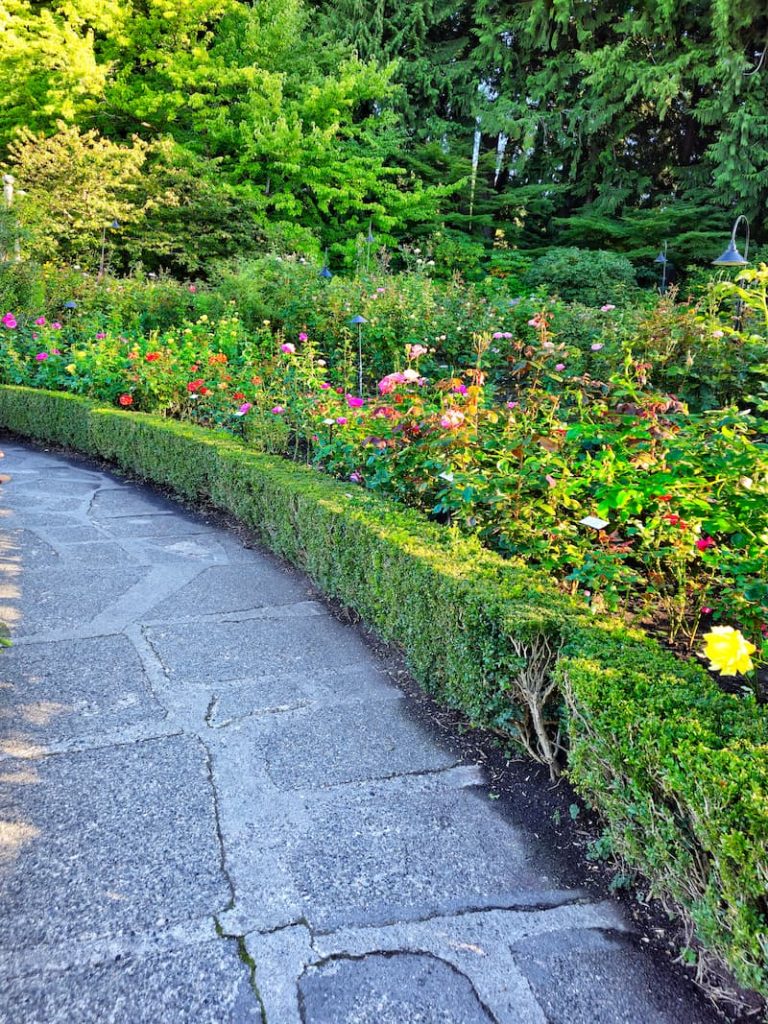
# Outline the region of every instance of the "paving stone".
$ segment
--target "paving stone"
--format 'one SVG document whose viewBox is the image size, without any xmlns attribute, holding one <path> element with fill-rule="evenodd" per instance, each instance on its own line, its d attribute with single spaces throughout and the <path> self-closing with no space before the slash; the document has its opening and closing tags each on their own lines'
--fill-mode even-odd
<svg viewBox="0 0 768 1024">
<path fill-rule="evenodd" d="M 35 511 L 44 511 L 50 509 L 59 512 L 76 512 L 86 507 L 89 499 L 87 495 L 82 496 L 59 494 L 55 492 L 35 492 L 21 491 L 14 485 L 15 481 L 10 484 L 3 485 L 0 494 L 0 502 L 3 507 L 11 507 L 15 509 Z"/>
<path fill-rule="evenodd" d="M 50 742 L 154 719 L 161 720 L 165 712 L 151 696 L 140 659 L 130 641 L 125 636 L 111 636 L 92 639 L 18 645 L 5 652 L 0 660 L 0 737 L 31 743 Z"/>
<path fill-rule="evenodd" d="M 293 801 L 268 796 L 254 818 L 261 845 L 237 845 L 233 837 L 231 866 L 245 895 L 257 896 L 265 927 L 271 927 L 285 908 L 286 882 L 281 880 L 279 899 L 262 886 L 267 873 L 283 871 L 293 886 L 295 917 L 304 916 L 314 928 L 324 932 L 346 925 L 372 925 L 492 906 L 554 905 L 579 894 L 559 890 L 542 850 L 534 847 L 530 835 L 510 825 L 497 813 L 480 790 L 450 787 L 454 778 L 465 778 L 463 769 L 436 776 L 410 776 L 293 796 Z M 220 827 L 228 841 L 231 817 L 226 806 Z"/>
<path fill-rule="evenodd" d="M 133 557 L 145 564 L 153 565 L 195 563 L 226 564 L 232 560 L 222 542 L 220 536 L 196 535 L 194 536 L 167 540 L 147 538 L 132 539 L 128 538 L 121 538 L 121 544 Z"/>
<path fill-rule="evenodd" d="M 293 575 L 258 561 L 251 565 L 217 566 L 206 569 L 188 585 L 149 611 L 146 619 L 164 621 L 191 617 L 206 614 L 242 611 L 273 605 L 282 605 L 307 600 L 311 593 L 308 583 L 300 581 Z"/>
<path fill-rule="evenodd" d="M 22 781 L 16 782 L 9 765 L 4 772 L 11 779 L 0 787 L 0 815 L 4 823 L 3 870 L 0 874 L 0 949 L 90 940 L 159 927 L 222 911 L 231 894 L 222 872 L 214 806 L 204 747 L 197 740 L 186 737 L 168 738 L 46 757 L 20 763 Z"/>
<path fill-rule="evenodd" d="M 299 616 L 276 616 L 271 618 L 253 619 L 238 622 L 206 623 L 205 629 L 194 629 L 190 625 L 147 627 L 146 635 L 168 671 L 170 679 L 190 684 L 207 684 L 218 680 L 268 677 L 272 682 L 280 675 L 302 673 L 310 675 L 318 665 L 327 670 L 369 662 L 371 655 L 355 630 L 341 625 L 327 615 Z"/>
<path fill-rule="evenodd" d="M 212 534 L 213 528 L 201 518 L 181 513 L 171 516 L 161 513 L 153 514 L 105 517 L 93 516 L 93 522 L 112 536 L 121 539 L 129 539 L 145 537 L 184 537 L 202 534 Z"/>
<path fill-rule="evenodd" d="M 67 523 L 53 521 L 38 523 L 37 531 L 42 534 L 44 540 L 53 544 L 75 544 L 89 542 L 103 542 L 108 539 L 105 534 L 90 525 L 77 520 Z"/>
<path fill-rule="evenodd" d="M 262 719 L 251 726 L 254 743 L 266 761 L 268 774 L 278 788 L 287 790 L 321 787 L 369 779 L 385 778 L 409 772 L 438 771 L 457 763 L 457 757 L 440 748 L 410 717 L 403 701 L 386 700 L 381 702 L 370 701 L 311 708 Z"/>
<path fill-rule="evenodd" d="M 360 663 L 353 667 L 334 670 L 316 669 L 247 680 L 214 684 L 215 697 L 208 715 L 208 723 L 216 728 L 250 716 L 288 711 L 312 704 L 317 705 L 322 703 L 333 705 L 365 699 L 377 702 L 387 700 L 396 701 L 402 699 L 402 692 L 393 685 L 387 676 L 373 665 Z"/>
<path fill-rule="evenodd" d="M 160 495 L 149 490 L 130 487 L 108 487 L 100 490 L 95 494 L 89 510 L 95 518 L 123 517 L 127 516 L 132 517 L 162 512 L 178 514 L 180 510 L 179 505 Z"/>
<path fill-rule="evenodd" d="M 22 636 L 47 631 L 72 629 L 86 624 L 127 591 L 145 575 L 146 570 L 140 567 L 121 568 L 118 573 L 112 568 L 96 569 L 60 565 L 55 568 L 23 573 L 21 579 L 15 576 L 8 587 L 0 586 L 0 619 L 9 623 L 13 635 Z"/>
<path fill-rule="evenodd" d="M 22 529 L 18 530 L 3 531 L 0 535 L 0 563 L 12 564 L 20 570 L 30 571 L 52 567 L 59 565 L 60 561 L 57 551 L 37 534 L 30 530 Z"/>
<path fill-rule="evenodd" d="M 261 1024 L 262 1018 L 256 995 L 249 982 L 249 967 L 240 960 L 234 942 L 219 941 L 188 947 L 151 957 L 130 957 L 92 967 L 45 973 L 39 976 L 7 979 L 0 994 L 0 1018 L 7 1024 L 169 1024 Z"/>
<path fill-rule="evenodd" d="M 670 989 L 668 975 L 649 951 L 641 949 L 631 937 L 609 932 L 575 929 L 567 932 L 547 933 L 513 944 L 512 951 L 519 969 L 524 973 L 543 1009 L 549 1024 L 691 1024 L 714 1024 L 717 1019 L 709 1006 L 690 987 Z"/>
<path fill-rule="evenodd" d="M 481 1004 L 468 979 L 446 963 L 430 956 L 410 954 L 370 955 L 358 960 L 337 960 L 309 970 L 300 983 L 300 1002 L 303 1020 L 308 1024 L 435 1024 L 494 1024 L 493 1019 Z"/>
<path fill-rule="evenodd" d="M 17 487 L 22 488 L 24 492 L 29 493 L 43 492 L 57 496 L 81 496 L 85 498 L 101 485 L 97 479 L 78 479 L 68 474 L 58 473 L 42 473 L 33 479 L 15 482 Z"/>
</svg>

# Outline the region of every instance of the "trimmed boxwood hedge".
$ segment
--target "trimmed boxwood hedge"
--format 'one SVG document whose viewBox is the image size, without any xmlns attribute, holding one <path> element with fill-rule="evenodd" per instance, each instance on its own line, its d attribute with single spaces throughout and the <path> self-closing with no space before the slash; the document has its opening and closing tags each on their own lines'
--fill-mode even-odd
<svg viewBox="0 0 768 1024">
<path fill-rule="evenodd" d="M 432 695 L 465 713 L 473 724 L 489 727 L 513 740 L 537 738 L 536 725 L 546 729 L 553 751 L 560 731 L 570 780 L 606 822 L 606 845 L 647 878 L 652 892 L 683 916 L 700 946 L 700 965 L 723 961 L 741 984 L 768 996 L 768 715 L 750 698 L 724 693 L 699 665 L 681 662 L 649 638 L 614 621 L 595 620 L 522 562 L 507 561 L 417 513 L 283 459 L 258 453 L 228 435 L 151 416 L 102 407 L 75 396 L 6 386 L 0 388 L 0 425 L 19 434 L 64 445 L 104 459 L 191 500 L 206 499 L 254 529 L 268 547 L 307 572 L 326 594 L 353 608 L 385 638 L 403 647 L 415 677 Z M 538 687 L 544 713 L 536 724 L 525 696 Z"/>
</svg>

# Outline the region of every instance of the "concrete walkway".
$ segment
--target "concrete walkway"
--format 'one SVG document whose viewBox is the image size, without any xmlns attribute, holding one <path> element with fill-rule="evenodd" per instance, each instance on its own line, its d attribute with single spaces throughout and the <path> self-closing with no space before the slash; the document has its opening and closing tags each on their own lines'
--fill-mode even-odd
<svg viewBox="0 0 768 1024">
<path fill-rule="evenodd" d="M 251 1024 L 703 1024 L 714 1019 L 693 992 L 634 936 L 619 907 L 566 886 L 541 841 L 502 816 L 488 798 L 482 773 L 425 733 L 357 630 L 338 623 L 317 600 L 307 580 L 242 545 L 235 536 L 147 490 L 63 457 L 0 441 L 11 482 L 0 487 L 0 617 L 10 624 L 15 644 L 0 657 L 0 1019 L 5 1024 L 116 1022 L 123 1024 Z"/>
</svg>

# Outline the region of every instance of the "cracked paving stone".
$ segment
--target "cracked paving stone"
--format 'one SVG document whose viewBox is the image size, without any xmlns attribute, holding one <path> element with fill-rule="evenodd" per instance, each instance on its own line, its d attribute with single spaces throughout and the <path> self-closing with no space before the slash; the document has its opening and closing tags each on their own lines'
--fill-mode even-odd
<svg viewBox="0 0 768 1024">
<path fill-rule="evenodd" d="M 494 1020 L 482 1005 L 469 980 L 449 964 L 430 956 L 406 953 L 385 955 L 369 955 L 359 959 L 334 960 L 317 967 L 309 968 L 299 984 L 299 995 L 303 1023 L 308 1024 L 494 1024 Z"/>
<path fill-rule="evenodd" d="M 314 707 L 261 719 L 250 728 L 253 742 L 266 762 L 268 774 L 278 788 L 288 790 L 322 787 L 413 772 L 439 771 L 457 763 L 457 758 L 431 740 L 424 729 L 415 723 L 402 702 L 393 700 L 369 701 L 328 706 Z"/>
<path fill-rule="evenodd" d="M 21 636 L 50 631 L 71 629 L 86 625 L 146 575 L 146 569 L 139 567 L 93 569 L 57 563 L 57 567 L 38 571 L 23 572 L 0 584 L 0 619 L 8 623 L 14 636 Z M 21 558 L 21 568 L 26 569 L 26 550 Z"/>
<path fill-rule="evenodd" d="M 164 497 L 147 490 L 141 490 L 130 487 L 101 488 L 95 495 L 90 507 L 90 513 L 94 518 L 133 517 L 163 512 L 177 514 L 180 510 L 179 505 Z"/>
<path fill-rule="evenodd" d="M 515 943 L 511 949 L 517 965 L 527 979 L 545 1013 L 548 1024 L 694 1024 L 714 1024 L 717 1019 L 711 1010 L 691 987 L 671 993 L 669 983 L 649 950 L 643 949 L 628 937 L 614 932 L 574 929 L 566 932 L 548 933 Z"/>
<path fill-rule="evenodd" d="M 317 665 L 325 669 L 346 667 L 357 663 L 370 664 L 371 654 L 355 631 L 338 623 L 327 614 L 305 617 L 280 617 L 223 623 L 207 622 L 204 628 L 195 629 L 189 624 L 146 628 L 146 635 L 166 668 L 171 681 L 180 681 L 186 684 L 207 684 L 213 681 L 268 677 L 272 683 L 282 675 L 302 672 L 311 675 Z"/>
<path fill-rule="evenodd" d="M 0 875 L 0 950 L 94 939 L 155 928 L 219 912 L 228 904 L 232 892 L 222 870 L 212 791 L 205 752 L 199 741 L 188 737 L 170 737 L 151 741 L 3 763 L 0 810 L 3 823 L 2 871 Z"/>
<path fill-rule="evenodd" d="M 148 957 L 127 957 L 95 966 L 42 974 L 38 976 L 6 979 L 0 1001 L 1 1018 L 5 1024 L 164 1024 L 263 1024 L 256 994 L 250 984 L 249 969 L 239 957 L 234 943 L 220 940 Z"/>
<path fill-rule="evenodd" d="M 26 492 L 40 492 L 54 496 L 80 496 L 85 497 L 97 489 L 100 485 L 98 480 L 88 480 L 67 478 L 62 474 L 51 475 L 47 473 L 30 480 L 20 480 L 15 481 L 17 487 Z"/>
<path fill-rule="evenodd" d="M 120 517 L 92 517 L 93 523 L 116 539 L 128 539 L 170 537 L 185 537 L 199 535 L 215 536 L 215 530 L 206 520 L 188 513 L 177 512 L 174 516 L 161 513 L 135 515 Z"/>
<path fill-rule="evenodd" d="M 267 564 L 256 563 L 251 565 L 226 565 L 207 568 L 198 577 L 161 603 L 146 612 L 144 619 L 164 621 L 207 614 L 242 611 L 274 605 L 283 605 L 307 600 L 311 593 L 310 585 L 290 573 Z"/>
<path fill-rule="evenodd" d="M 481 789 L 451 785 L 451 773 L 464 772 L 463 768 L 432 776 L 410 776 L 294 796 L 294 809 L 278 800 L 270 817 L 265 810 L 257 824 L 262 846 L 246 845 L 232 852 L 231 866 L 241 886 L 258 895 L 263 920 L 275 920 L 284 910 L 281 893 L 271 894 L 263 879 L 264 865 L 273 863 L 292 880 L 296 906 L 314 928 L 325 933 L 343 925 L 376 925 L 421 918 L 476 908 L 554 905 L 580 895 L 560 888 L 552 876 L 546 855 L 523 830 L 510 825 L 489 803 Z M 356 739 L 364 746 L 364 735 Z"/>
<path fill-rule="evenodd" d="M 141 662 L 131 642 L 125 636 L 108 636 L 91 639 L 14 646 L 6 651 L 0 661 L 0 738 L 17 743 L 48 743 L 164 717 L 165 712 L 151 695 Z"/>
</svg>

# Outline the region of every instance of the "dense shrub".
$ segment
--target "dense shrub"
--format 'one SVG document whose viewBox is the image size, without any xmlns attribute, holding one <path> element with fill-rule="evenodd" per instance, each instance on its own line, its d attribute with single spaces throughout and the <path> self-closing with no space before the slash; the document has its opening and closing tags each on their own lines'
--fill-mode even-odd
<svg viewBox="0 0 768 1024">
<path fill-rule="evenodd" d="M 707 951 L 699 953 L 701 969 L 722 958 L 740 982 L 768 995 L 768 913 L 765 902 L 768 851 L 768 718 L 752 699 L 723 693 L 701 668 L 680 662 L 648 639 L 611 620 L 598 623 L 519 560 L 505 560 L 407 510 L 282 460 L 253 453 L 228 436 L 173 422 L 98 407 L 72 396 L 5 387 L 0 388 L 0 424 L 19 433 L 79 448 L 192 499 L 208 498 L 255 529 L 269 547 L 307 571 L 326 593 L 351 606 L 387 638 L 403 645 L 415 676 L 440 699 L 465 712 L 474 724 L 491 727 L 544 761 L 567 754 L 569 774 L 585 798 L 603 813 L 609 843 L 628 865 L 643 872 L 657 895 L 682 914 Z"/>
<path fill-rule="evenodd" d="M 531 288 L 546 288 L 548 293 L 569 301 L 576 301 L 591 306 L 599 306 L 605 303 L 625 301 L 636 291 L 636 275 L 631 263 L 622 255 L 602 250 L 587 250 L 574 248 L 553 248 L 535 261 L 526 275 L 525 282 Z"/>
</svg>

